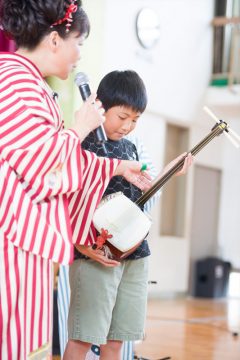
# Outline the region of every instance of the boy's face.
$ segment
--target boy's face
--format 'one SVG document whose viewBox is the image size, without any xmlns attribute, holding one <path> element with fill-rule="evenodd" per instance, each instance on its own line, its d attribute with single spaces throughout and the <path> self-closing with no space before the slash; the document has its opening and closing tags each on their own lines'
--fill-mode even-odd
<svg viewBox="0 0 240 360">
<path fill-rule="evenodd" d="M 103 125 L 108 139 L 116 141 L 119 140 L 131 132 L 135 128 L 137 121 L 141 114 L 140 112 L 137 112 L 128 107 L 124 106 L 115 106 L 111 108 L 104 114 L 106 119 Z"/>
</svg>

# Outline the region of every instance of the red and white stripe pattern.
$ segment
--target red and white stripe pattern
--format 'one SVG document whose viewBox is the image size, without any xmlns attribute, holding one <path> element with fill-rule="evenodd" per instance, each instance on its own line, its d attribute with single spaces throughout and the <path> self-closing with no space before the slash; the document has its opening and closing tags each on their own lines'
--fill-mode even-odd
<svg viewBox="0 0 240 360">
<path fill-rule="evenodd" d="M 72 260 L 72 231 L 76 234 L 75 239 L 80 235 L 82 243 L 87 243 L 92 214 L 118 162 L 98 158 L 94 155 L 81 150 L 80 140 L 72 130 L 63 130 L 57 105 L 52 98 L 52 93 L 34 65 L 22 57 L 11 54 L 0 54 L 0 90 L 1 94 L 0 111 L 0 203 L 2 204 L 0 212 L 0 226 L 5 235 L 17 246 L 25 250 L 57 262 L 66 263 Z M 70 220 L 68 208 L 68 197 L 71 198 L 71 213 L 75 218 Z M 74 199 L 78 204 L 74 206 Z"/>
<path fill-rule="evenodd" d="M 81 150 L 81 146 L 78 136 L 72 131 L 63 129 L 58 107 L 52 97 L 52 92 L 34 65 L 21 56 L 7 53 L 0 53 L 0 221 L 0 358 L 9 360 L 26 359 L 29 354 L 51 341 L 52 291 L 52 261 L 67 264 L 73 259 L 72 242 L 86 244 L 94 242 L 94 233 L 91 221 L 93 213 L 119 161 L 95 157 L 95 155 Z"/>
<path fill-rule="evenodd" d="M 51 352 L 52 326 L 52 263 L 39 256 L 32 255 L 16 247 L 4 237 L 0 229 L 0 275 L 1 273 L 0 290 L 1 294 L 0 301 L 0 360 L 18 360 L 27 359 L 30 354 L 40 348 L 48 345 Z"/>
</svg>

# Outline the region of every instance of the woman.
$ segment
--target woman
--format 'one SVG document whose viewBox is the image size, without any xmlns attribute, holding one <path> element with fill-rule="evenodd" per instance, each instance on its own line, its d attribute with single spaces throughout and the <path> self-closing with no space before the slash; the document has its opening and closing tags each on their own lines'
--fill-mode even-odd
<svg viewBox="0 0 240 360">
<path fill-rule="evenodd" d="M 92 215 L 112 175 L 121 175 L 144 190 L 149 186 L 149 180 L 146 174 L 140 171 L 141 165 L 137 162 L 120 161 L 101 158 L 81 149 L 81 142 L 89 132 L 96 128 L 104 121 L 103 110 L 93 94 L 76 113 L 72 128 L 64 130 L 58 106 L 51 90 L 43 78 L 50 76 L 56 76 L 64 80 L 75 67 L 80 57 L 80 48 L 89 32 L 89 24 L 87 16 L 81 7 L 80 1 L 60 0 L 2 0 L 0 25 L 8 35 L 16 41 L 17 53 L 0 53 L 0 90 L 1 94 L 0 109 L 0 346 L 0 358 L 11 360 L 22 359 L 42 359 L 51 353 L 52 319 L 52 261 L 68 264 L 73 258 L 72 243 L 83 244 L 92 244 L 94 240 L 94 229 L 91 223 Z"/>
</svg>

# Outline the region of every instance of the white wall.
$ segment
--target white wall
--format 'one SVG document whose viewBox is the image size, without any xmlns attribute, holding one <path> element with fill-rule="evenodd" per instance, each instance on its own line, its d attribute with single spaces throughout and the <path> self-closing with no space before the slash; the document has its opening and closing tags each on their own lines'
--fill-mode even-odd
<svg viewBox="0 0 240 360">
<path fill-rule="evenodd" d="M 149 96 L 149 105 L 141 120 L 136 132 L 142 137 L 158 169 L 162 168 L 164 155 L 166 123 L 170 122 L 191 127 L 190 147 L 194 145 L 199 141 L 209 132 L 214 123 L 201 109 L 204 104 L 213 105 L 213 99 L 205 95 L 210 78 L 212 63 L 212 29 L 210 24 L 213 16 L 213 10 L 214 0 L 91 0 L 85 1 L 86 9 L 90 16 L 92 24 L 96 23 L 95 29 L 86 43 L 88 47 L 87 59 L 92 58 L 89 62 L 84 60 L 80 70 L 88 72 L 95 86 L 103 75 L 114 69 L 134 69 L 140 74 L 146 85 Z M 194 167 L 188 175 L 186 221 L 184 238 L 179 239 L 160 236 L 160 203 L 153 211 L 154 224 L 151 231 L 150 240 L 152 252 L 150 268 L 150 279 L 159 281 L 157 285 L 149 289 L 151 293 L 157 293 L 186 291 L 188 286 L 190 235 Z M 240 267 L 240 242 L 235 236 L 239 233 L 240 221 L 238 221 L 239 205 L 239 198 L 238 183 L 240 174 L 237 165 L 239 153 L 231 151 L 224 139 L 218 138 L 197 156 L 197 163 L 222 169 L 224 174 L 223 189 L 221 200 L 221 220 L 219 232 L 219 240 L 224 256 L 234 261 L 236 266 Z M 160 35 L 159 42 L 153 50 L 144 50 L 138 42 L 135 32 L 135 22 L 138 11 L 144 6 L 153 8 L 159 16 L 160 24 Z M 234 260 L 231 254 L 233 248 L 236 254 Z M 229 174 L 233 167 L 234 180 Z M 234 127 L 240 131 L 240 126 L 236 123 Z M 228 105 L 225 115 L 228 119 Z M 229 208 L 233 209 L 229 218 Z"/>
<path fill-rule="evenodd" d="M 232 265 L 238 269 L 240 268 L 240 168 L 239 163 L 240 157 L 239 150 L 234 149 L 230 144 L 226 144 L 229 146 L 225 146 L 224 157 L 224 167 L 225 171 L 223 175 L 223 182 L 221 198 L 220 216 L 219 233 L 219 255 L 226 259 L 231 261 Z M 238 118 L 237 122 L 232 119 L 231 124 L 234 129 L 240 133 L 240 122 Z"/>
<path fill-rule="evenodd" d="M 107 0 L 106 33 L 106 46 L 103 72 L 113 69 L 131 67 L 137 70 L 143 78 L 148 89 L 150 110 L 172 118 L 181 119 L 185 121 L 191 119 L 209 81 L 212 54 L 210 45 L 212 36 L 210 24 L 213 11 L 213 0 L 135 0 L 127 1 Z M 160 37 L 157 46 L 150 50 L 145 50 L 139 45 L 135 33 L 135 22 L 138 11 L 144 6 L 152 8 L 159 17 L 160 25 Z"/>
</svg>

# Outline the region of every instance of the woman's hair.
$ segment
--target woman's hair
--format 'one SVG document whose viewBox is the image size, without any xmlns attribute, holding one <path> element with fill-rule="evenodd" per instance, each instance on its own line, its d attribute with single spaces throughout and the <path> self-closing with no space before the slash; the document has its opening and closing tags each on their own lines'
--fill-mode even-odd
<svg viewBox="0 0 240 360">
<path fill-rule="evenodd" d="M 17 47 L 23 47 L 30 50 L 35 48 L 47 34 L 54 30 L 58 32 L 60 37 L 65 38 L 73 31 L 78 32 L 79 34 L 87 37 L 89 33 L 90 29 L 89 19 L 82 7 L 81 0 L 77 0 L 73 1 L 69 0 L 0 0 L 1 4 L 0 13 L 0 24 L 6 34 L 16 42 Z M 66 21 L 60 24 L 52 26 L 54 24 L 59 20 L 64 18 L 71 3 L 77 5 L 77 11 L 72 13 L 72 22 L 68 32 L 67 33 Z"/>
<path fill-rule="evenodd" d="M 113 71 L 104 76 L 99 85 L 97 91 L 97 95 L 98 99 L 102 102 L 103 106 L 106 111 L 111 108 L 115 106 L 125 106 L 142 113 L 145 109 L 147 104 L 147 98 L 146 89 L 144 84 L 142 80 L 136 72 L 132 70 L 127 70 L 123 71 Z"/>
</svg>

